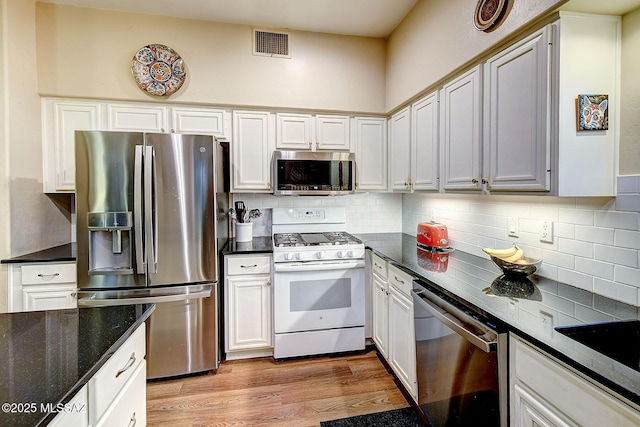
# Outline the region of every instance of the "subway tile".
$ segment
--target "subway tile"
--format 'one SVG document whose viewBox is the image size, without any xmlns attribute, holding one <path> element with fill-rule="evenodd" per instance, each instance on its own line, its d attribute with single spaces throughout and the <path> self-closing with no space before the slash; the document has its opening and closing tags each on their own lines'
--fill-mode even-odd
<svg viewBox="0 0 640 427">
<path fill-rule="evenodd" d="M 597 260 L 636 268 L 640 267 L 639 253 L 638 250 L 632 249 L 628 249 L 611 246 L 600 245 L 596 244 L 594 247 L 594 258 Z"/>
<path fill-rule="evenodd" d="M 633 212 L 598 211 L 594 211 L 594 225 L 598 227 L 604 227 L 640 231 L 640 214 Z"/>
<path fill-rule="evenodd" d="M 615 320 L 613 316 L 606 314 L 596 310 L 579 305 L 576 305 L 576 318 L 586 323 L 605 322 L 611 321 Z"/>
<path fill-rule="evenodd" d="M 563 253 L 551 250 L 543 250 L 543 263 L 548 263 L 560 267 L 571 270 L 575 269 L 575 256 L 570 254 Z"/>
<path fill-rule="evenodd" d="M 604 311 L 619 318 L 629 317 L 631 311 L 629 307 L 625 307 L 626 304 L 636 306 L 638 303 L 637 287 L 620 284 L 612 281 L 596 278 L 594 281 L 594 292 L 598 294 L 594 296 L 594 307 L 599 310 Z M 617 303 L 622 302 L 623 304 Z"/>
<path fill-rule="evenodd" d="M 592 210 L 566 209 L 559 209 L 559 221 L 562 222 L 575 224 L 580 225 L 594 225 L 594 214 Z"/>
<path fill-rule="evenodd" d="M 635 193 L 640 193 L 640 175 L 624 175 L 622 176 L 618 176 L 617 181 L 617 188 L 618 194 Z"/>
<path fill-rule="evenodd" d="M 614 272 L 614 265 L 610 263 L 580 257 L 576 257 L 576 263 L 575 270 L 578 272 L 583 273 L 605 279 L 613 280 Z"/>
<path fill-rule="evenodd" d="M 562 238 L 558 238 L 558 251 L 561 252 L 584 257 L 589 258 L 593 258 L 593 244 L 588 242 L 584 242 Z"/>
<path fill-rule="evenodd" d="M 567 223 L 559 222 L 553 222 L 553 233 L 554 237 L 562 237 L 570 239 L 575 239 L 575 229 L 576 225 Z"/>
<path fill-rule="evenodd" d="M 620 230 L 615 230 L 614 237 L 614 245 L 617 247 L 621 247 L 635 249 L 640 249 L 640 232 L 636 231 Z"/>
<path fill-rule="evenodd" d="M 630 285 L 637 287 L 640 287 L 640 269 L 636 268 L 631 268 L 619 265 L 614 266 L 614 281 Z"/>
<path fill-rule="evenodd" d="M 597 243 L 608 245 L 613 245 L 614 239 L 614 230 L 611 228 L 607 228 L 587 226 L 575 225 L 575 239 L 582 241 Z"/>
<path fill-rule="evenodd" d="M 619 194 L 616 199 L 615 206 L 616 210 L 621 211 L 640 212 L 640 194 Z"/>
<path fill-rule="evenodd" d="M 585 306 L 591 307 L 593 304 L 593 294 L 586 290 L 582 289 L 562 283 L 559 283 L 558 288 L 558 295 L 569 299 Z"/>
<path fill-rule="evenodd" d="M 558 268 L 558 281 L 589 291 L 593 292 L 593 277 L 589 275 L 570 270 L 567 270 L 562 268 Z"/>
</svg>

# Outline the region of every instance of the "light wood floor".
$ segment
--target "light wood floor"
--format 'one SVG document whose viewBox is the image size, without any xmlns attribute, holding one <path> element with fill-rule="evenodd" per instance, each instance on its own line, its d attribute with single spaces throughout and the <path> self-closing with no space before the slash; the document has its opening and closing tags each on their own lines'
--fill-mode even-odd
<svg viewBox="0 0 640 427">
<path fill-rule="evenodd" d="M 325 357 L 280 361 L 269 358 L 223 362 L 215 375 L 207 375 L 160 381 L 155 381 L 147 383 L 147 421 L 149 426 L 317 426 L 323 421 L 407 407 L 408 403 L 396 386 L 392 377 L 379 360 L 374 349 L 361 354 L 339 357 Z"/>
</svg>

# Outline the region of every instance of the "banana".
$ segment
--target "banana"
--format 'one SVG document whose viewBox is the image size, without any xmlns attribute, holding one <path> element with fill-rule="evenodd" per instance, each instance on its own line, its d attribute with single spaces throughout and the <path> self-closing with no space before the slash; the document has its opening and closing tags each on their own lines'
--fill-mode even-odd
<svg viewBox="0 0 640 427">
<path fill-rule="evenodd" d="M 518 247 L 514 244 L 511 248 L 503 249 L 483 248 L 483 251 L 489 255 L 501 258 L 508 257 L 515 255 L 518 249 Z"/>
<path fill-rule="evenodd" d="M 501 257 L 502 260 L 509 262 L 514 263 L 523 258 L 524 254 L 523 250 L 521 248 L 517 248 L 516 253 L 508 257 Z"/>
</svg>

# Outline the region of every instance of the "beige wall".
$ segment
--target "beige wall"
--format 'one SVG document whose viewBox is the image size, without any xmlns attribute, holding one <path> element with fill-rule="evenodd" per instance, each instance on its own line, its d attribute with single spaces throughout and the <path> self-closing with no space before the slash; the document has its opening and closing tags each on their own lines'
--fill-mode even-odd
<svg viewBox="0 0 640 427">
<path fill-rule="evenodd" d="M 5 117 L 6 109 L 6 98 L 0 95 L 0 208 L 0 258 L 7 258 L 10 254 L 10 239 L 8 233 L 10 229 L 9 202 L 9 146 L 6 131 Z M 0 64 L 4 63 L 6 59 L 6 38 L 3 31 L 6 27 L 6 21 L 5 0 L 0 0 Z M 7 266 L 0 263 L 0 312 L 7 312 Z M 5 71 L 4 67 L 0 67 L 0 93 L 5 93 L 7 85 Z"/>
<path fill-rule="evenodd" d="M 252 56 L 252 27 L 218 23 L 37 3 L 37 17 L 38 90 L 42 95 L 134 100 L 167 100 L 147 95 L 137 87 L 131 75 L 130 66 L 133 55 L 140 47 L 153 43 L 165 44 L 175 49 L 187 63 L 188 78 L 183 88 L 170 97 L 170 101 L 238 106 L 259 106 L 380 113 L 385 113 L 385 41 L 381 39 L 339 36 L 305 32 L 290 32 L 291 59 Z"/>
<path fill-rule="evenodd" d="M 622 17 L 622 25 L 621 98 L 621 113 L 620 152 L 619 171 L 621 175 L 627 175 L 640 174 L 640 79 L 638 79 L 640 72 L 640 8 Z"/>
<path fill-rule="evenodd" d="M 489 32 L 478 31 L 473 24 L 473 16 L 477 2 L 466 0 L 420 0 L 411 12 L 388 39 L 386 86 L 387 110 L 393 110 L 420 92 L 433 85 L 453 71 L 467 63 L 535 18 L 557 7 L 567 0 L 547 0 L 510 2 L 513 6 L 501 25 L 496 30 Z"/>
</svg>

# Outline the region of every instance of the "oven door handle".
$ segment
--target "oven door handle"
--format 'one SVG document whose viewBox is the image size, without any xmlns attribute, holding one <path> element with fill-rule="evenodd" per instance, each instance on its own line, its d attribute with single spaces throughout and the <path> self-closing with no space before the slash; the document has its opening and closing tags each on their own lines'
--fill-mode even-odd
<svg viewBox="0 0 640 427">
<path fill-rule="evenodd" d="M 464 319 L 473 319 L 465 313 L 452 306 L 450 311 L 446 310 L 430 301 L 419 295 L 423 291 L 412 290 L 414 296 L 414 300 L 435 317 L 448 327 L 474 345 L 487 353 L 495 351 L 497 344 L 497 337 L 494 338 L 495 333 L 491 330 L 487 328 L 485 332 L 467 323 Z M 487 335 L 489 335 L 493 338 L 488 339 Z"/>
<path fill-rule="evenodd" d="M 360 268 L 364 268 L 365 264 L 364 260 L 355 260 L 351 261 L 341 261 L 333 262 L 329 261 L 321 262 L 304 262 L 282 263 L 274 263 L 274 270 L 277 272 L 297 272 L 302 271 L 311 272 L 316 271 L 339 270 L 353 269 Z"/>
</svg>

